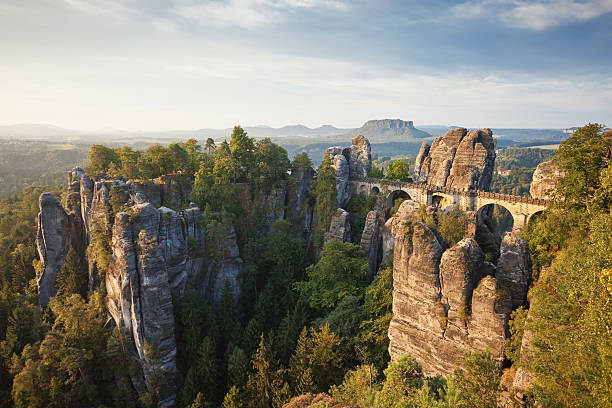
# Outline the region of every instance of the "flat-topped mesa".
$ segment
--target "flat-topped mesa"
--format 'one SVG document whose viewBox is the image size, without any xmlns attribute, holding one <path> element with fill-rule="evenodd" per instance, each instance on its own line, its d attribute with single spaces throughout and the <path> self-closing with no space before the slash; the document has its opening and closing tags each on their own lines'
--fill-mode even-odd
<svg viewBox="0 0 612 408">
<path fill-rule="evenodd" d="M 357 135 L 352 140 L 351 146 L 344 148 L 338 146 L 327 148 L 325 154 L 330 156 L 334 168 L 336 172 L 337 184 L 337 192 L 338 206 L 345 209 L 350 199 L 349 179 L 362 179 L 367 177 L 371 167 L 371 148 L 369 140 L 361 135 Z"/>
<path fill-rule="evenodd" d="M 456 128 L 435 139 L 431 146 L 423 142 L 416 160 L 414 171 L 414 181 L 444 187 L 449 187 L 461 189 L 488 190 L 492 179 L 495 156 L 495 149 L 491 129 L 475 130 L 468 131 L 464 128 Z"/>
</svg>

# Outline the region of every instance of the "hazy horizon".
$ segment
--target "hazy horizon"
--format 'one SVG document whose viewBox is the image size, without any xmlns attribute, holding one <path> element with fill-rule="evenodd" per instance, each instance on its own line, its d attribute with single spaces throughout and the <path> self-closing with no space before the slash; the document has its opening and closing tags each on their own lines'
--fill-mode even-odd
<svg viewBox="0 0 612 408">
<path fill-rule="evenodd" d="M 460 1 L 441 0 L 406 2 L 383 0 L 369 1 L 323 0 L 235 0 L 148 2 L 141 0 L 33 0 L 22 3 L 0 3 L 0 51 L 4 57 L 0 73 L 4 97 L 0 101 L 0 124 L 48 124 L 68 129 L 95 131 L 109 127 L 129 131 L 166 131 L 208 128 L 221 130 L 235 125 L 279 127 L 300 124 L 313 128 L 328 124 L 340 128 L 357 128 L 370 119 L 397 118 L 414 121 L 415 126 L 459 125 L 469 127 L 555 129 L 583 125 L 592 121 L 612 126 L 612 55 L 608 52 L 612 39 L 612 0 Z"/>
</svg>

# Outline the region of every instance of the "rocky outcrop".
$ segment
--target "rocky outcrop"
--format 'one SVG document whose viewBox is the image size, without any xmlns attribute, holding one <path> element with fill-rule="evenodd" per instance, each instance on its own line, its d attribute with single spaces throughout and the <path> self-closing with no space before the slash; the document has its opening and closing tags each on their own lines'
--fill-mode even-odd
<svg viewBox="0 0 612 408">
<path fill-rule="evenodd" d="M 565 172 L 557 166 L 556 162 L 552 161 L 543 162 L 539 164 L 533 174 L 530 189 L 530 193 L 533 198 L 544 199 L 550 199 L 552 194 L 556 189 L 559 181 L 565 176 Z"/>
<path fill-rule="evenodd" d="M 293 228 L 296 233 L 305 237 L 308 237 L 312 227 L 313 215 L 313 210 L 312 205 L 309 199 L 310 195 L 310 191 L 315 172 L 311 166 L 306 168 L 298 168 L 293 171 L 292 175 L 295 180 L 295 184 L 289 189 L 287 200 L 287 217 Z"/>
<path fill-rule="evenodd" d="M 379 257 L 379 242 L 380 244 L 379 235 L 380 227 L 377 211 L 370 211 L 367 215 L 360 243 L 360 247 L 369 262 L 369 271 L 368 280 L 372 279 L 376 273 L 376 269 L 378 265 Z"/>
<path fill-rule="evenodd" d="M 495 151 L 491 129 L 467 131 L 463 128 L 457 128 L 436 139 L 430 146 L 423 142 L 416 161 L 414 172 L 414 181 L 442 186 L 464 189 L 488 190 L 491 182 L 494 165 Z"/>
<path fill-rule="evenodd" d="M 531 260 L 529 252 L 529 244 L 513 232 L 505 235 L 502 241 L 500 249 L 500 256 L 498 262 L 496 275 L 497 279 L 501 281 L 508 290 L 512 300 L 513 309 L 525 304 L 527 291 L 531 282 L 532 269 Z"/>
<path fill-rule="evenodd" d="M 343 149 L 338 146 L 328 148 L 325 154 L 330 156 L 334 168 L 336 172 L 336 179 L 338 206 L 345 209 L 350 200 L 351 196 L 350 187 L 348 183 L 350 178 L 362 178 L 366 177 L 371 167 L 371 149 L 369 141 L 361 135 L 358 135 L 352 139 L 352 145 Z"/>
<path fill-rule="evenodd" d="M 350 216 L 348 212 L 341 208 L 338 208 L 334 215 L 332 217 L 329 230 L 325 235 L 325 242 L 334 239 L 338 240 L 342 242 L 350 242 L 351 238 Z"/>
<path fill-rule="evenodd" d="M 55 196 L 49 193 L 43 193 L 39 199 L 39 207 L 40 211 L 38 217 L 37 248 L 41 264 L 36 276 L 39 293 L 39 302 L 42 307 L 46 307 L 49 301 L 56 293 L 56 277 L 64 261 L 70 247 L 72 239 L 71 235 L 72 227 L 71 219 Z"/>
<path fill-rule="evenodd" d="M 182 297 L 187 289 L 194 290 L 218 304 L 225 284 L 229 281 L 237 301 L 239 293 L 238 274 L 242 266 L 235 229 L 230 224 L 222 242 L 215 242 L 217 247 L 223 248 L 223 253 L 217 257 L 209 257 L 205 248 L 206 232 L 201 220 L 201 211 L 195 204 L 186 202 L 191 188 L 189 180 L 176 175 L 145 182 L 102 179 L 93 180 L 77 168 L 68 174 L 68 188 L 67 201 L 64 208 L 49 192 L 41 195 L 37 244 L 42 265 L 37 275 L 41 305 L 46 306 L 55 292 L 55 279 L 70 247 L 74 247 L 82 256 L 86 256 L 89 267 L 91 290 L 103 283 L 106 287 L 106 305 L 115 323 L 126 335 L 122 337 L 124 349 L 136 358 L 141 368 L 140 372 L 130 374 L 136 389 L 141 393 L 147 390 L 154 393 L 162 406 L 172 406 L 176 399 L 175 383 L 177 374 L 174 315 L 172 299 Z M 273 205 L 275 219 L 284 217 L 285 193 L 281 191 L 267 197 L 261 205 Z M 302 201 L 295 206 L 305 206 Z"/>
<path fill-rule="evenodd" d="M 172 271 L 181 243 L 175 235 L 176 216 L 165 209 L 156 209 L 151 203 L 141 203 L 132 207 L 132 218 L 126 211 L 116 214 L 112 236 L 113 266 L 106 275 L 107 307 L 115 322 L 133 340 L 127 343 L 132 345 L 142 371 L 142 378 L 148 390 L 156 396 L 161 406 L 172 406 L 176 399 L 176 389 L 173 381 L 177 373 L 176 360 L 176 346 L 174 334 L 174 318 L 169 276 L 177 271 Z M 140 376 L 132 374 L 132 378 L 136 383 L 140 382 Z"/>
<path fill-rule="evenodd" d="M 331 147 L 326 150 L 326 154 L 330 155 L 332 162 L 332 166 L 335 170 L 336 174 L 336 182 L 338 206 L 342 208 L 347 206 L 351 198 L 350 194 L 349 177 L 350 170 L 348 160 L 342 153 L 342 147 Z"/>
<path fill-rule="evenodd" d="M 511 249 L 522 248 L 521 243 L 508 240 L 505 258 L 501 276 L 492 276 L 497 273 L 495 266 L 485 261 L 483 252 L 473 237 L 474 231 L 451 248 L 445 249 L 446 243 L 438 233 L 418 220 L 417 204 L 407 200 L 400 207 L 396 215 L 384 226 L 395 235 L 393 273 L 393 316 L 389 329 L 389 352 L 393 361 L 406 354 L 416 357 L 422 366 L 425 376 L 452 373 L 465 352 L 490 350 L 500 364 L 504 361 L 504 346 L 508 333 L 508 319 L 512 309 L 512 277 L 521 276 L 525 262 L 518 262 L 518 253 L 525 255 L 520 249 L 514 256 Z M 526 288 L 515 296 L 524 296 Z M 513 256 L 517 259 L 516 263 L 511 262 Z"/>
<path fill-rule="evenodd" d="M 370 142 L 363 135 L 358 135 L 352 138 L 351 145 L 343 150 L 343 155 L 347 158 L 349 165 L 349 178 L 366 178 L 371 167 L 371 149 Z"/>
</svg>

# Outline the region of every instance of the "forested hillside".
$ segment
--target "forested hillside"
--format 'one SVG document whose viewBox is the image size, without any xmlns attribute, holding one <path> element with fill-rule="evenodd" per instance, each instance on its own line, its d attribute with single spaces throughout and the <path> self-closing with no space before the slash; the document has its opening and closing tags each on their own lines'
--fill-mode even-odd
<svg viewBox="0 0 612 408">
<path fill-rule="evenodd" d="M 373 210 L 384 214 L 387 196 L 374 194 L 353 194 L 346 208 L 350 214 L 351 243 L 329 238 L 330 224 L 339 211 L 336 165 L 327 153 L 315 172 L 306 153 L 289 160 L 286 150 L 268 139 L 255 140 L 236 126 L 228 143 L 190 141 L 149 147 L 146 151 L 94 145 L 89 152 L 89 166 L 85 171 L 95 182 L 90 193 L 80 171 L 73 172 L 71 188 L 30 186 L 0 204 L 0 406 L 34 407 L 153 406 L 204 407 L 417 407 L 422 408 L 497 407 L 502 392 L 521 390 L 528 406 L 561 407 L 612 407 L 612 366 L 612 169 L 610 165 L 610 136 L 602 135 L 599 125 L 587 125 L 561 145 L 553 160 L 566 172 L 549 208 L 522 233 L 528 241 L 535 273 L 527 305 L 513 311 L 503 370 L 488 351 L 465 353 L 456 371 L 446 376 L 426 376 L 417 358 L 407 355 L 390 363 L 388 330 L 393 314 L 393 252 L 382 259 L 374 278 L 361 242 L 366 215 Z M 126 294 L 112 286 L 127 281 L 144 297 L 154 281 L 131 281 L 122 253 L 133 246 L 140 266 L 151 260 L 169 265 L 184 248 L 184 257 L 166 270 L 203 262 L 205 266 L 182 281 L 169 274 L 166 295 L 155 287 L 155 298 L 166 296 L 165 310 L 136 309 L 143 317 L 131 316 L 131 325 L 147 320 L 147 313 L 171 321 L 174 367 L 169 368 L 166 338 L 157 342 L 145 332 L 149 328 L 163 334 L 155 319 L 139 332 L 110 316 L 109 306 L 126 307 Z M 41 309 L 36 277 L 45 271 L 36 252 L 38 199 L 42 192 L 52 192 L 62 204 L 68 220 L 81 220 L 82 208 L 92 207 L 88 242 L 82 249 L 71 244 L 55 281 L 55 296 Z M 460 212 L 441 212 L 421 206 L 415 221 L 432 229 L 447 246 L 454 246 L 467 232 L 468 222 Z M 497 159 L 497 168 L 533 168 L 551 155 L 532 149 L 504 149 Z M 385 171 L 385 180 L 410 180 L 409 163 L 395 160 Z M 523 195 L 525 181 L 497 183 L 498 190 Z M 495 237 L 476 236 L 490 260 L 500 255 L 483 244 L 494 245 Z M 532 380 L 511 384 L 517 370 L 533 375 Z M 164 232 L 154 238 L 147 234 L 151 228 Z M 404 198 L 392 202 L 394 214 Z M 369 175 L 384 176 L 375 166 Z M 139 333 L 146 339 L 138 350 Z M 74 195 L 80 179 L 81 196 Z M 470 310 L 461 318 L 470 319 Z"/>
</svg>

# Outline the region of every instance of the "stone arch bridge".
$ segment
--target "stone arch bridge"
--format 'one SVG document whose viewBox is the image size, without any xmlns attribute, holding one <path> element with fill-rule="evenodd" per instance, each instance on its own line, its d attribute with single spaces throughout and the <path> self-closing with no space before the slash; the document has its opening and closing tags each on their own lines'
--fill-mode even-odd
<svg viewBox="0 0 612 408">
<path fill-rule="evenodd" d="M 411 199 L 423 204 L 444 207 L 452 206 L 464 211 L 479 211 L 488 205 L 496 204 L 503 207 L 509 211 L 513 218 L 513 230 L 521 230 L 534 215 L 547 208 L 548 201 L 524 196 L 519 196 L 475 190 L 461 189 L 424 184 L 402 182 L 396 181 L 383 181 L 379 179 L 365 178 L 363 179 L 350 179 L 351 194 L 365 193 L 366 195 L 382 193 L 387 197 L 388 203 L 392 204 L 395 198 L 406 195 Z"/>
</svg>

